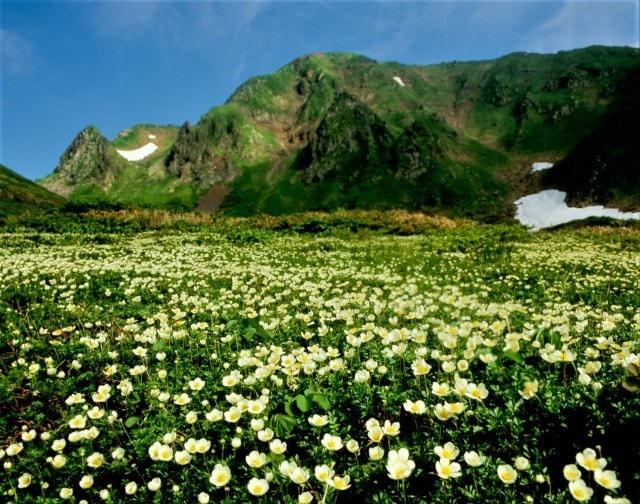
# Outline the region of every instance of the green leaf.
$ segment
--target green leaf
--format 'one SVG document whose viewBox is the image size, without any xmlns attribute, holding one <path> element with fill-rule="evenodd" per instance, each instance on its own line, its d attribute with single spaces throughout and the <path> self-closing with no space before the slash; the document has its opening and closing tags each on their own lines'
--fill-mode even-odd
<svg viewBox="0 0 640 504">
<path fill-rule="evenodd" d="M 305 413 L 309 411 L 311 405 L 308 399 L 303 394 L 299 394 L 295 397 L 295 401 L 298 408 L 301 412 Z"/>
<path fill-rule="evenodd" d="M 139 420 L 139 417 L 132 416 L 134 417 L 130 417 L 125 421 L 125 425 L 127 428 L 131 428 L 138 424 L 140 419 Z"/>
<path fill-rule="evenodd" d="M 245 329 L 243 336 L 246 341 L 249 342 L 252 340 L 256 333 L 256 329 L 255 328 L 250 326 Z"/>
<path fill-rule="evenodd" d="M 317 393 L 313 395 L 313 402 L 315 402 L 321 408 L 326 411 L 328 411 L 331 407 L 330 403 L 328 399 L 325 395 Z"/>
<path fill-rule="evenodd" d="M 270 422 L 271 427 L 278 437 L 285 437 L 291 433 L 297 422 L 295 417 L 279 413 L 272 416 Z"/>
<path fill-rule="evenodd" d="M 251 318 L 253 319 L 249 319 L 248 325 L 255 330 L 255 334 L 264 339 L 271 338 L 272 335 L 260 324 L 259 319 L 260 318 Z"/>
<path fill-rule="evenodd" d="M 511 351 L 505 351 L 507 352 L 503 352 L 503 357 L 504 357 L 513 361 L 517 363 L 523 363 L 523 359 L 521 355 L 515 352 Z"/>
<path fill-rule="evenodd" d="M 153 344 L 151 348 L 152 352 L 161 352 L 165 350 L 167 345 L 165 341 L 163 340 L 159 340 Z"/>
<path fill-rule="evenodd" d="M 293 400 L 292 398 L 285 403 L 284 409 L 287 414 L 288 415 L 294 417 L 295 415 L 292 408 Z"/>
</svg>

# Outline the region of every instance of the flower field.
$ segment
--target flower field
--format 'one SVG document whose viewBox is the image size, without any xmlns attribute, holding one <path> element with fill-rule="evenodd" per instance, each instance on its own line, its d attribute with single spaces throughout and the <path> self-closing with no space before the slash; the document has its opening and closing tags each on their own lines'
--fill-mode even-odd
<svg viewBox="0 0 640 504">
<path fill-rule="evenodd" d="M 233 233 L 214 230 L 151 231 L 123 234 L 13 232 L 0 235 L 0 500 L 4 502 L 248 502 L 493 503 L 639 502 L 640 488 L 640 234 L 568 230 L 530 235 L 516 228 L 434 230 L 413 236 L 354 233 L 303 234 L 259 230 Z"/>
</svg>

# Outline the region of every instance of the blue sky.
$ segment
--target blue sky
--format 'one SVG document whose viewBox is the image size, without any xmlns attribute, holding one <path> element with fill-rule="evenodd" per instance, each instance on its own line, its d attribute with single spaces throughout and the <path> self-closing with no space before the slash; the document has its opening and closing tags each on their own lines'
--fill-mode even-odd
<svg viewBox="0 0 640 504">
<path fill-rule="evenodd" d="M 422 64 L 453 60 L 490 59 L 513 51 L 552 52 L 595 44 L 638 46 L 638 0 L 580 1 L 513 1 L 365 2 L 230 2 L 72 1 L 0 1 L 2 36 L 0 162 L 33 179 L 51 173 L 60 155 L 79 130 L 93 123 L 110 139 L 120 130 L 137 123 L 180 124 L 187 120 L 195 123 L 206 110 L 225 101 L 232 91 L 252 75 L 270 73 L 301 54 L 319 51 L 352 51 L 377 59 Z"/>
</svg>

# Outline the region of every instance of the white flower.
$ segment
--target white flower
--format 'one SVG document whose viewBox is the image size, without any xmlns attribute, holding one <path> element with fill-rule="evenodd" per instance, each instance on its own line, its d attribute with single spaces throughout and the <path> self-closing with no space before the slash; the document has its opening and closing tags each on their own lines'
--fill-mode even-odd
<svg viewBox="0 0 640 504">
<path fill-rule="evenodd" d="M 323 437 L 321 443 L 327 449 L 331 451 L 336 451 L 340 450 L 343 446 L 342 440 L 339 436 L 335 436 L 327 433 Z"/>
<path fill-rule="evenodd" d="M 573 481 L 569 482 L 569 490 L 574 499 L 578 501 L 587 501 L 592 497 L 593 493 L 593 489 L 586 486 L 585 482 L 581 478 Z"/>
<path fill-rule="evenodd" d="M 443 446 L 436 446 L 433 452 L 441 458 L 447 459 L 451 461 L 455 459 L 459 455 L 459 450 L 452 442 L 448 442 Z"/>
<path fill-rule="evenodd" d="M 389 451 L 388 458 L 386 466 L 389 478 L 395 480 L 400 480 L 409 477 L 415 466 L 415 462 L 409 459 L 409 451 L 405 448 L 401 448 L 399 451 L 393 450 Z"/>
<path fill-rule="evenodd" d="M 594 471 L 597 469 L 602 469 L 606 466 L 607 462 L 604 458 L 598 458 L 596 453 L 592 448 L 587 448 L 580 452 L 576 455 L 576 459 L 577 463 L 585 469 L 589 471 Z"/>
<path fill-rule="evenodd" d="M 269 488 L 269 484 L 266 479 L 259 479 L 254 477 L 247 483 L 247 488 L 250 493 L 255 496 L 262 496 L 267 492 Z"/>
<path fill-rule="evenodd" d="M 221 464 L 216 464 L 216 465 L 209 479 L 210 482 L 217 487 L 222 487 L 226 485 L 230 481 L 231 477 L 231 473 L 230 468 Z"/>
<path fill-rule="evenodd" d="M 193 380 L 190 380 L 188 383 L 189 388 L 193 391 L 199 391 L 203 389 L 205 385 L 205 381 L 198 377 Z"/>
<path fill-rule="evenodd" d="M 79 486 L 83 489 L 87 489 L 92 487 L 94 483 L 94 479 L 93 476 L 89 475 L 84 475 L 79 482 Z"/>
<path fill-rule="evenodd" d="M 499 465 L 497 469 L 497 473 L 499 478 L 503 483 L 508 484 L 512 484 L 516 481 L 517 477 L 517 473 L 515 469 L 511 466 L 507 464 L 503 465 Z"/>
<path fill-rule="evenodd" d="M 251 452 L 245 458 L 247 465 L 253 468 L 259 468 L 267 463 L 267 458 L 266 454 L 259 452 L 255 450 Z"/>
<path fill-rule="evenodd" d="M 22 442 L 18 442 L 20 443 L 13 443 L 9 445 L 6 449 L 6 455 L 9 456 L 15 456 L 17 455 L 23 450 L 24 446 Z"/>
<path fill-rule="evenodd" d="M 125 492 L 127 495 L 131 495 L 136 493 L 137 489 L 137 484 L 134 482 L 130 482 L 125 485 Z"/>
<path fill-rule="evenodd" d="M 346 444 L 346 449 L 351 453 L 357 453 L 359 450 L 359 444 L 356 440 L 352 439 L 350 439 Z"/>
<path fill-rule="evenodd" d="M 426 411 L 426 405 L 424 401 L 420 400 L 414 402 L 408 399 L 403 403 L 403 408 L 408 412 L 414 414 L 424 414 Z"/>
<path fill-rule="evenodd" d="M 439 477 L 443 479 L 455 478 L 461 476 L 461 466 L 456 462 L 452 462 L 446 458 L 441 458 L 436 464 L 436 470 Z"/>
<path fill-rule="evenodd" d="M 575 464 L 569 464 L 564 466 L 563 470 L 563 474 L 566 480 L 571 481 L 578 480 L 581 476 L 581 472 Z"/>
<path fill-rule="evenodd" d="M 102 453 L 95 452 L 88 457 L 87 458 L 87 465 L 92 468 L 98 468 L 103 465 L 103 464 L 105 460 L 104 455 L 100 454 Z"/>
<path fill-rule="evenodd" d="M 528 470 L 530 468 L 530 464 L 529 460 L 525 457 L 521 456 L 518 456 L 515 460 L 515 465 L 517 470 L 522 471 Z"/>
<path fill-rule="evenodd" d="M 160 478 L 157 477 L 152 479 L 152 480 L 148 482 L 147 486 L 150 491 L 155 492 L 159 490 L 162 484 L 162 482 Z"/>
<path fill-rule="evenodd" d="M 314 472 L 316 479 L 322 483 L 326 483 L 329 479 L 333 477 L 335 473 L 327 464 L 316 466 Z"/>
<path fill-rule="evenodd" d="M 23 489 L 29 487 L 32 482 L 32 475 L 29 473 L 23 473 L 18 479 L 18 488 Z"/>
<path fill-rule="evenodd" d="M 475 451 L 469 451 L 464 453 L 464 459 L 467 464 L 472 467 L 477 467 L 481 466 L 484 462 L 484 458 Z"/>
<path fill-rule="evenodd" d="M 73 495 L 73 488 L 64 487 L 60 489 L 59 495 L 61 499 L 66 500 L 70 499 Z"/>
<path fill-rule="evenodd" d="M 385 452 L 383 448 L 379 446 L 375 446 L 370 448 L 369 448 L 368 452 L 369 456 L 370 459 L 374 461 L 381 460 L 383 457 Z"/>
<path fill-rule="evenodd" d="M 606 470 L 596 469 L 594 472 L 594 479 L 597 484 L 608 490 L 616 489 L 621 486 L 621 482 L 619 481 L 615 472 L 610 470 Z"/>
<path fill-rule="evenodd" d="M 313 500 L 313 494 L 307 491 L 300 494 L 299 493 L 298 500 L 298 504 L 310 504 Z"/>
<path fill-rule="evenodd" d="M 180 451 L 176 451 L 174 455 L 175 462 L 180 465 L 186 465 L 190 463 L 192 459 L 192 455 L 187 451 L 186 450 L 182 450 Z"/>
<path fill-rule="evenodd" d="M 287 448 L 287 444 L 278 439 L 275 439 L 269 443 L 270 451 L 275 454 L 281 454 L 285 452 Z"/>
</svg>

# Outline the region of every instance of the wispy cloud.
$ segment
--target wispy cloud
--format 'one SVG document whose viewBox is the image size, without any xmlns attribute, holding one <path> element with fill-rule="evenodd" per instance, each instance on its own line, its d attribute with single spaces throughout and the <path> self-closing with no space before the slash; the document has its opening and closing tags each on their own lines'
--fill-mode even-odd
<svg viewBox="0 0 640 504">
<path fill-rule="evenodd" d="M 27 75 L 32 72 L 35 62 L 35 53 L 32 44 L 25 38 L 16 32 L 4 29 L 0 29 L 1 56 L 2 68 L 2 74 L 6 76 L 22 76 Z"/>
<path fill-rule="evenodd" d="M 614 0 L 604 1 L 566 0 L 558 4 L 558 10 L 527 36 L 533 50 L 541 52 L 549 52 L 568 49 L 590 45 L 628 45 L 638 47 L 639 43 L 638 23 L 639 5 L 636 0 Z"/>
<path fill-rule="evenodd" d="M 156 16 L 162 4 L 151 1 L 108 1 L 106 2 L 101 2 L 91 5 L 91 12 L 92 24 L 97 31 L 103 35 L 113 37 L 134 36 L 143 33 L 152 28 L 156 22 Z"/>
<path fill-rule="evenodd" d="M 254 21 L 269 3 L 265 1 L 230 2 L 224 1 L 205 2 L 197 1 L 174 2 L 166 1 L 118 1 L 116 2 L 102 2 L 89 12 L 90 21 L 100 35 L 120 39 L 124 38 L 134 40 L 139 37 L 154 36 L 159 43 L 170 44 L 175 47 L 187 49 L 200 49 L 213 40 L 236 36 L 250 28 Z"/>
</svg>

